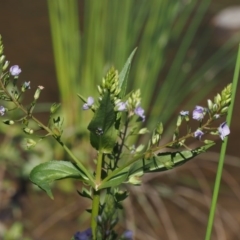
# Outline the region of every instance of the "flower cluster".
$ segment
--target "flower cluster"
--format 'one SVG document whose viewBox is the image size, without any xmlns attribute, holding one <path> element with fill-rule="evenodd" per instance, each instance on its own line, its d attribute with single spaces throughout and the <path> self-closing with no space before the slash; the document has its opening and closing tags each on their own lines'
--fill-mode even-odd
<svg viewBox="0 0 240 240">
<path fill-rule="evenodd" d="M 146 117 L 145 116 L 144 112 L 145 112 L 143 108 L 141 107 L 140 102 L 141 104 L 140 90 L 136 90 L 138 91 L 133 92 L 125 102 L 122 101 L 118 99 L 115 103 L 116 107 L 115 106 L 116 111 L 123 112 L 125 111 L 128 112 L 129 117 L 130 117 L 135 114 L 137 116 L 141 118 L 142 122 L 144 122 Z"/>
<path fill-rule="evenodd" d="M 221 93 L 216 95 L 213 102 L 210 100 L 208 100 L 208 108 L 205 108 L 201 106 L 196 106 L 192 113 L 192 118 L 195 120 L 199 121 L 200 124 L 198 129 L 193 133 L 193 136 L 198 139 L 201 140 L 202 136 L 207 132 L 209 132 L 213 134 L 218 134 L 223 141 L 230 133 L 230 131 L 229 127 L 226 122 L 221 123 L 219 127 L 217 128 L 209 128 L 209 125 L 214 121 L 226 114 L 231 101 L 231 84 L 229 84 Z M 189 111 L 181 111 L 179 116 L 183 117 L 178 119 L 177 127 L 178 126 L 179 127 L 180 126 L 182 118 L 188 117 L 189 113 Z M 203 124 L 203 120 L 206 115 L 210 116 L 209 117 L 209 118 L 206 122 L 206 124 Z"/>
<path fill-rule="evenodd" d="M 116 71 L 112 68 L 113 69 L 110 69 L 105 78 L 103 78 L 101 86 L 98 86 L 98 91 L 100 95 L 99 100 L 101 101 L 104 94 L 108 91 L 113 102 L 115 106 L 115 111 L 120 112 L 128 112 L 128 117 L 130 117 L 134 115 L 138 116 L 144 123 L 145 119 L 145 112 L 140 103 L 141 103 L 140 90 L 138 90 L 130 94 L 130 95 L 126 101 L 122 101 L 121 97 L 120 99 L 120 94 L 121 90 L 119 86 L 119 83 L 118 72 Z M 94 109 L 94 97 L 90 96 L 85 100 L 80 96 L 81 99 L 85 102 L 82 107 L 83 110 Z"/>
</svg>

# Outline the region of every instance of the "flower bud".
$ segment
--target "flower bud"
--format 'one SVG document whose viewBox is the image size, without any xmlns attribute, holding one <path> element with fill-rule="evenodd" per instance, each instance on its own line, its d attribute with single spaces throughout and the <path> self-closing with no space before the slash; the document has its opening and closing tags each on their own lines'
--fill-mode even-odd
<svg viewBox="0 0 240 240">
<path fill-rule="evenodd" d="M 182 117 L 180 116 L 179 115 L 177 121 L 176 126 L 179 127 L 181 125 L 182 121 Z"/>
<path fill-rule="evenodd" d="M 136 148 L 136 153 L 137 153 L 141 152 L 144 148 L 145 146 L 142 144 L 140 145 Z"/>
<path fill-rule="evenodd" d="M 55 103 L 54 102 L 50 108 L 50 113 L 52 114 L 56 113 L 56 112 L 59 108 L 61 106 L 60 102 L 59 104 Z"/>
<path fill-rule="evenodd" d="M 150 131 L 146 128 L 143 128 L 139 130 L 138 134 L 145 134 L 149 132 Z"/>
<path fill-rule="evenodd" d="M 30 135 L 34 133 L 35 132 L 31 129 L 27 127 L 26 127 L 22 129 L 24 130 L 23 131 L 27 134 L 31 134 Z"/>
<path fill-rule="evenodd" d="M 209 99 L 207 101 L 209 110 L 212 110 L 213 106 L 213 102 Z"/>
<path fill-rule="evenodd" d="M 5 61 L 4 66 L 3 64 L 2 70 L 4 71 L 8 68 L 9 64 L 9 61 Z"/>
<path fill-rule="evenodd" d="M 34 99 L 37 100 L 39 98 L 41 91 L 45 88 L 42 86 L 38 86 L 38 87 L 34 95 Z"/>
<path fill-rule="evenodd" d="M 102 86 L 97 85 L 99 86 L 97 86 L 99 94 L 102 95 L 103 95 L 103 91 L 101 87 Z"/>
<path fill-rule="evenodd" d="M 24 82 L 21 88 L 21 91 L 24 92 L 29 89 L 30 89 L 30 81 L 28 82 Z"/>
<path fill-rule="evenodd" d="M 5 54 L 4 56 L 3 54 L 0 58 L 0 64 L 3 64 L 6 58 Z"/>
<path fill-rule="evenodd" d="M 141 183 L 141 178 L 143 174 L 143 172 L 142 174 L 141 172 L 136 174 L 132 176 L 131 175 L 128 181 L 130 184 L 136 185 L 140 185 Z"/>
<path fill-rule="evenodd" d="M 154 134 L 152 137 L 151 141 L 153 145 L 157 144 L 160 139 L 160 135 L 158 134 Z"/>
<path fill-rule="evenodd" d="M 14 121 L 12 120 L 3 120 L 3 123 L 7 125 L 13 125 L 14 123 Z"/>
<path fill-rule="evenodd" d="M 36 146 L 37 143 L 32 139 L 27 138 L 26 140 L 25 138 L 25 145 L 27 149 L 30 149 Z"/>
</svg>

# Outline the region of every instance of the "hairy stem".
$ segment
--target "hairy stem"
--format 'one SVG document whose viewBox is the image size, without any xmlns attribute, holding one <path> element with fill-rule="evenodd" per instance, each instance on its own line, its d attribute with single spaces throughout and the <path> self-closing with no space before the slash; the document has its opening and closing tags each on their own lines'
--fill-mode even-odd
<svg viewBox="0 0 240 240">
<path fill-rule="evenodd" d="M 91 222 L 91 227 L 93 235 L 93 239 L 96 240 L 96 233 L 97 223 L 96 221 L 99 214 L 100 196 L 100 191 L 94 190 L 94 193 L 92 205 Z M 101 182 L 101 174 L 102 166 L 103 154 L 100 150 L 98 153 L 97 164 L 96 174 L 95 181 L 97 187 Z"/>
</svg>

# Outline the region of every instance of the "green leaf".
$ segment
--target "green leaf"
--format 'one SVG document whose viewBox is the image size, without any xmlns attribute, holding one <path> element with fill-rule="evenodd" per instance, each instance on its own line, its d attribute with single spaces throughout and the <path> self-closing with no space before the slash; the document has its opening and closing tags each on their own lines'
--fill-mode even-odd
<svg viewBox="0 0 240 240">
<path fill-rule="evenodd" d="M 129 177 L 133 176 L 137 174 L 140 174 L 152 172 L 158 172 L 168 170 L 180 165 L 181 165 L 186 162 L 200 154 L 205 152 L 208 148 L 212 147 L 215 143 L 210 143 L 198 148 L 197 148 L 193 150 L 189 150 L 172 152 L 166 152 L 160 153 L 155 156 L 154 156 L 149 159 L 143 159 L 136 162 L 130 167 L 129 172 Z"/>
<path fill-rule="evenodd" d="M 53 196 L 50 187 L 50 185 L 53 181 L 65 178 L 78 178 L 86 181 L 87 183 L 88 179 L 87 176 L 73 164 L 71 162 L 63 161 L 58 161 L 54 160 L 52 161 L 51 161 L 40 164 L 33 168 L 30 174 L 30 180 L 35 184 L 44 190 L 49 196 L 49 197 L 53 199 Z"/>
<path fill-rule="evenodd" d="M 129 173 L 128 175 L 128 170 L 123 170 L 125 171 L 122 171 L 107 181 L 100 185 L 98 189 L 100 189 L 98 190 L 111 187 L 115 187 L 118 186 L 127 180 Z"/>
<path fill-rule="evenodd" d="M 98 150 L 102 151 L 104 153 L 111 153 L 112 150 L 116 143 L 117 135 L 117 131 L 115 127 L 116 115 L 116 114 L 114 110 L 114 106 L 110 98 L 110 93 L 106 92 L 101 102 L 99 107 L 96 111 L 93 118 L 88 127 L 89 131 L 91 132 L 90 136 L 90 140 L 93 147 Z"/>
<path fill-rule="evenodd" d="M 127 81 L 129 72 L 131 65 L 132 59 L 137 49 L 138 48 L 135 48 L 130 55 L 125 64 L 119 75 L 119 85 L 121 89 L 120 96 L 120 98 L 124 97 L 126 92 L 127 86 Z"/>
</svg>

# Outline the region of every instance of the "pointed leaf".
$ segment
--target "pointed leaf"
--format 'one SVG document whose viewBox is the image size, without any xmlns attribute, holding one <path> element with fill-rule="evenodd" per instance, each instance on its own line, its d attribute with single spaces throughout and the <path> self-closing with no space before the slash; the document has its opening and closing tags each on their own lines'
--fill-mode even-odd
<svg viewBox="0 0 240 240">
<path fill-rule="evenodd" d="M 163 171 L 174 168 L 175 167 L 181 165 L 186 162 L 200 154 L 205 152 L 208 148 L 212 147 L 215 143 L 210 143 L 198 148 L 197 148 L 193 150 L 189 150 L 172 152 L 166 152 L 160 153 L 155 156 L 154 156 L 149 159 L 143 159 L 136 162 L 130 167 L 129 172 L 129 177 L 140 173 L 156 172 Z"/>
<path fill-rule="evenodd" d="M 121 89 L 120 96 L 120 98 L 124 97 L 126 92 L 127 86 L 127 81 L 129 72 L 131 65 L 132 59 L 137 49 L 138 48 L 135 48 L 130 55 L 125 64 L 119 75 L 119 85 Z"/>
<path fill-rule="evenodd" d="M 82 179 L 82 180 L 87 182 L 88 179 L 84 173 L 80 170 L 73 164 L 71 162 L 63 161 L 58 161 L 55 160 L 51 161 L 40 164 L 33 168 L 30 174 L 30 180 L 44 190 L 49 196 L 49 197 L 53 199 L 53 196 L 50 187 L 50 185 L 53 181 L 65 178 L 77 178 Z"/>
<path fill-rule="evenodd" d="M 110 98 L 110 93 L 106 92 L 101 102 L 99 107 L 96 111 L 93 118 L 88 127 L 89 131 L 91 132 L 90 137 L 90 139 L 92 146 L 98 150 L 102 151 L 104 153 L 110 153 L 115 145 L 117 136 L 117 131 L 115 127 L 116 114 L 114 110 L 114 106 Z"/>
</svg>

